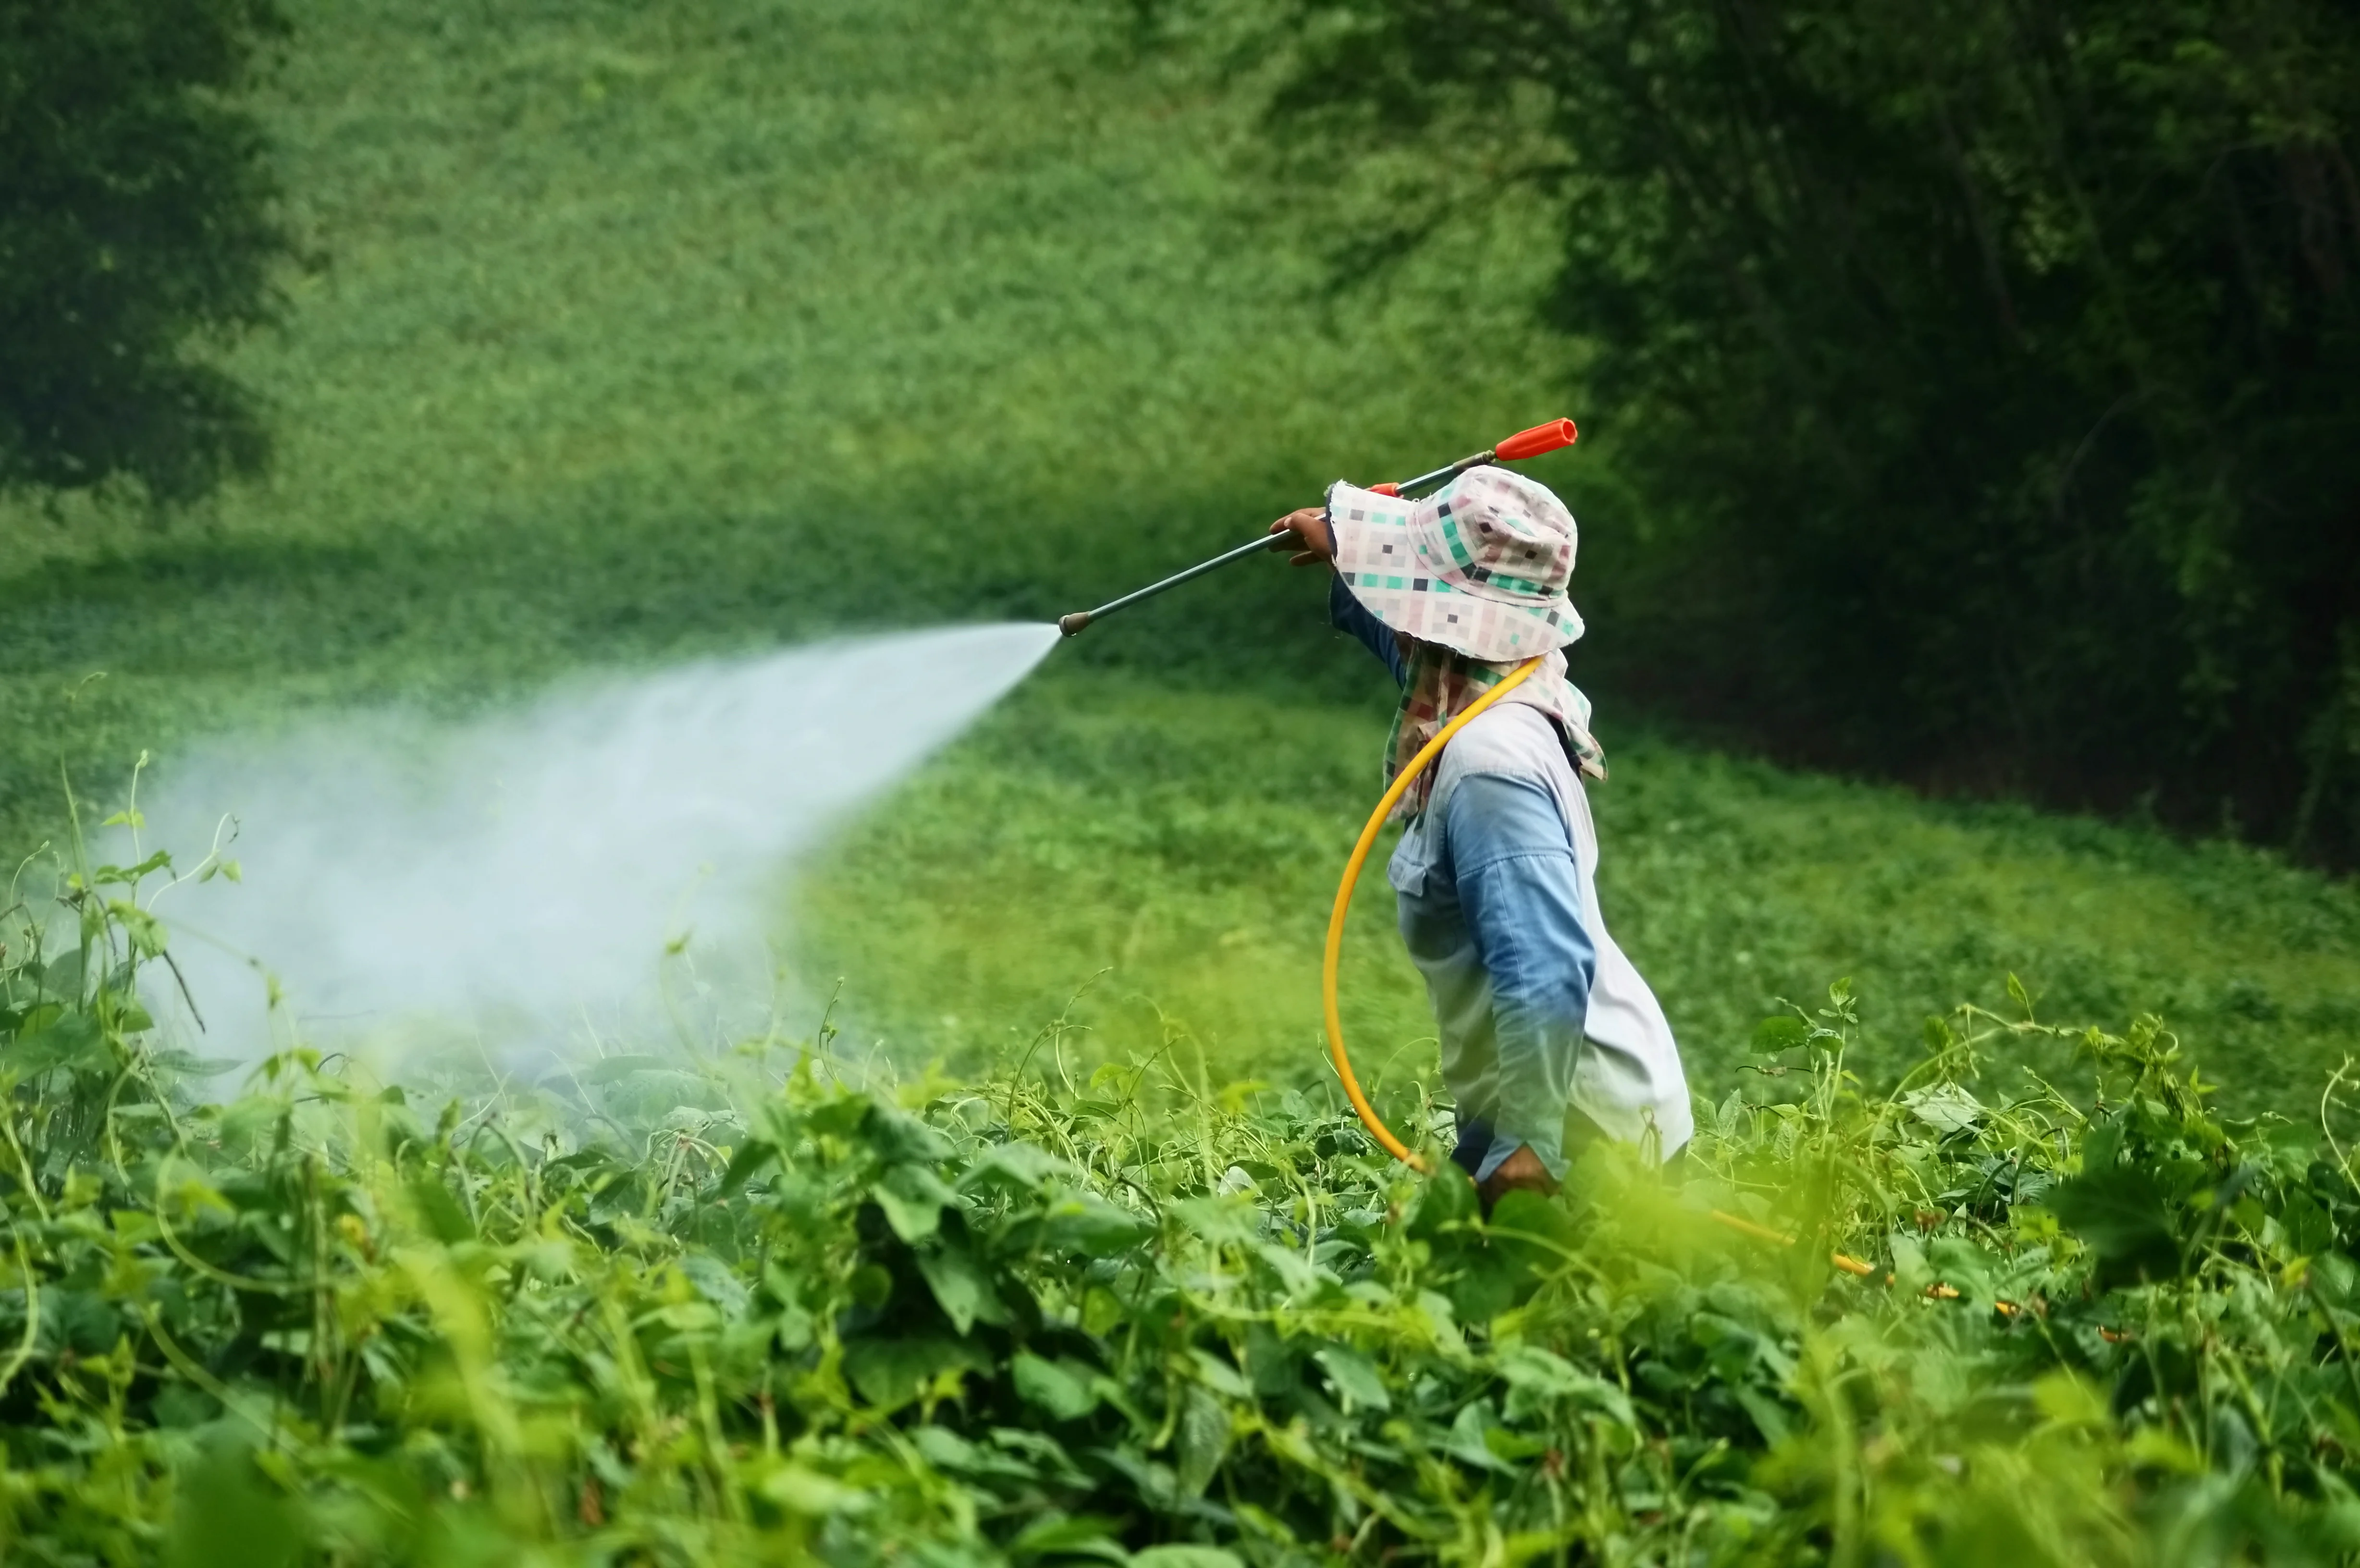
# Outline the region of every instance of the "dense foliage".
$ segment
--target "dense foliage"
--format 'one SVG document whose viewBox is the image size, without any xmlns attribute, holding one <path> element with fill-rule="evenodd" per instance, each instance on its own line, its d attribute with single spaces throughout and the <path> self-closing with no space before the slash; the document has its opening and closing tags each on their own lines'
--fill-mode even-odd
<svg viewBox="0 0 2360 1568">
<path fill-rule="evenodd" d="M 472 1563 L 1109 1562 L 1149 1568 L 1579 1556 L 1657 1562 L 2307 1562 L 2360 1550 L 2350 1458 L 2360 1446 L 2360 1185 L 2336 1141 L 2278 1121 L 2221 1122 L 2152 1019 L 2117 1038 L 1966 1012 L 1928 1025 L 1926 1060 L 1896 1094 L 1866 1095 L 1842 1067 L 1857 1018 L 1847 988 L 1763 1026 L 1758 1094 L 1732 1094 L 1667 1173 L 1604 1152 L 1579 1169 L 1569 1203 L 1514 1196 L 1486 1219 L 1463 1177 L 1414 1178 L 1318 1099 L 1248 1082 L 1216 1088 L 1169 1056 L 1083 1072 L 1059 1028 L 986 1083 L 866 1086 L 830 1039 L 597 1059 L 525 1083 L 421 1074 L 390 1085 L 298 1045 L 268 1059 L 228 1102 L 201 1104 L 189 1086 L 223 1069 L 158 1045 L 140 987 L 172 982 L 149 905 L 169 865 L 71 876 L 56 923 L 18 912 L 5 979 L 5 1208 L 14 1285 L 0 1299 L 0 1540 L 11 1563 Z M 1999 1055 L 2026 1037 L 2070 1039 L 2102 1093 L 2083 1105 L 2037 1080 L 1995 1095 Z M 1414 1127 L 1444 1119 L 1405 1091 L 1392 1110 Z"/>
<path fill-rule="evenodd" d="M 271 268 L 290 251 L 259 123 L 244 101 L 286 26 L 275 0 L 0 0 L 0 485 L 81 490 L 115 478 L 136 480 L 156 497 L 182 498 L 259 464 L 267 446 L 253 397 L 208 356 L 225 337 L 271 316 Z"/>
<path fill-rule="evenodd" d="M 1541 191 L 1558 215 L 1562 262 L 1549 315 L 1593 347 L 1586 430 L 1609 442 L 1660 539 L 1648 572 L 1609 592 L 1621 645 L 1598 650 L 1666 694 L 1794 754 L 1882 767 L 1921 779 L 2117 807 L 2137 800 L 2206 830 L 2226 823 L 2335 859 L 2360 854 L 2360 18 L 2322 0 L 2225 5 L 2073 0 L 1928 7 L 1856 0 L 1299 0 L 1301 56 L 1278 100 L 1292 141 L 1379 170 L 1387 217 L 1349 230 L 1364 256 L 1475 226 L 1504 193 Z"/>
</svg>

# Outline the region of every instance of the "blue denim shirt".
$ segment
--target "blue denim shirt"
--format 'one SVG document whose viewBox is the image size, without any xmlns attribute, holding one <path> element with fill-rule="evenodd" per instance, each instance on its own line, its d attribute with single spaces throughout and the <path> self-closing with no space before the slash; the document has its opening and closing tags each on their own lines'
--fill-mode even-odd
<svg viewBox="0 0 2360 1568">
<path fill-rule="evenodd" d="M 1354 597 L 1340 577 L 1331 572 L 1329 579 L 1328 611 L 1332 626 L 1360 640 L 1376 658 L 1385 664 L 1398 689 L 1407 684 L 1408 664 L 1396 635 Z"/>
<path fill-rule="evenodd" d="M 1520 1147 L 1530 1147 L 1554 1178 L 1564 1176 L 1568 1111 L 1579 1109 L 1602 1130 L 1631 1139 L 1653 1135 L 1666 1156 L 1688 1139 L 1690 1125 L 1685 1080 L 1660 1007 L 1595 915 L 1593 881 L 1582 863 L 1581 839 L 1597 854 L 1586 802 L 1570 764 L 1530 728 L 1547 722 L 1529 710 L 1497 709 L 1474 722 L 1446 752 L 1433 805 L 1408 831 L 1391 867 L 1403 940 L 1426 982 L 1440 1036 L 1443 1074 L 1460 1121 L 1459 1161 L 1482 1181 Z M 1359 639 L 1403 683 L 1408 668 L 1396 637 L 1338 582 L 1330 583 L 1330 622 Z"/>
</svg>

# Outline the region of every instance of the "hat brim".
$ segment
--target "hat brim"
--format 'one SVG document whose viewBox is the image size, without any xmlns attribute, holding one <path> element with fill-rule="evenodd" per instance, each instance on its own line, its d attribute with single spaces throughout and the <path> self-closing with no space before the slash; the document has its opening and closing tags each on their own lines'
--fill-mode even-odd
<svg viewBox="0 0 2360 1568">
<path fill-rule="evenodd" d="M 1515 593 L 1468 577 L 1444 550 L 1436 501 L 1388 496 L 1339 482 L 1329 489 L 1328 517 L 1334 540 L 1336 572 L 1349 593 L 1389 628 L 1412 638 L 1439 645 L 1486 663 L 1515 661 L 1551 652 L 1579 640 L 1586 628 L 1566 593 L 1541 596 Z"/>
</svg>

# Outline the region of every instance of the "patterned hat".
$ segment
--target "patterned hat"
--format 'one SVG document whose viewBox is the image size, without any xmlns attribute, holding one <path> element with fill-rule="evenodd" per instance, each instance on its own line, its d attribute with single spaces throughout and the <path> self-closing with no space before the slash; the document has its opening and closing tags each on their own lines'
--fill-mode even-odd
<svg viewBox="0 0 2360 1568">
<path fill-rule="evenodd" d="M 1384 495 L 1338 481 L 1328 492 L 1328 511 L 1339 577 L 1350 593 L 1393 631 L 1489 662 L 1518 660 L 1560 648 L 1581 637 L 1585 626 L 1567 595 L 1577 548 L 1577 524 L 1562 502 L 1545 486 L 1504 468 L 1480 466 L 1463 473 L 1437 493 L 1420 501 Z"/>
</svg>

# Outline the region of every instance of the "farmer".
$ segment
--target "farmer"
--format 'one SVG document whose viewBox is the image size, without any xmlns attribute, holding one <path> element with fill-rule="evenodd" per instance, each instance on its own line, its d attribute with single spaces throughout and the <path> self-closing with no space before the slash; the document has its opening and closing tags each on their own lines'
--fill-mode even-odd
<svg viewBox="0 0 2360 1568">
<path fill-rule="evenodd" d="M 1648 985 L 1608 934 L 1596 897 L 1597 838 L 1580 776 L 1605 779 L 1603 754 L 1587 728 L 1590 704 L 1567 680 L 1563 648 L 1582 636 L 1583 623 L 1567 596 L 1578 543 L 1574 518 L 1549 489 L 1505 468 L 1476 466 L 1425 500 L 1397 498 L 1337 482 L 1323 506 L 1297 509 L 1270 527 L 1300 537 L 1296 565 L 1330 564 L 1329 618 L 1385 663 L 1403 692 L 1385 760 L 1389 781 L 1448 722 L 1526 659 L 1544 655 L 1542 667 L 1455 736 L 1393 812 L 1408 825 L 1388 867 L 1405 946 L 1425 977 L 1438 1025 L 1443 1078 L 1456 1103 L 1456 1160 L 1474 1178 L 1487 1207 L 1510 1190 L 1556 1191 L 1575 1146 L 1601 1133 L 1671 1156 L 1693 1131 L 1684 1073 L 1668 1023 Z"/>
</svg>

